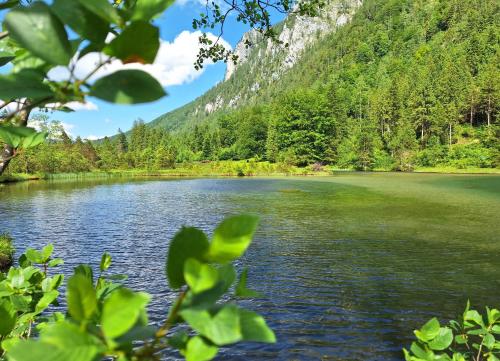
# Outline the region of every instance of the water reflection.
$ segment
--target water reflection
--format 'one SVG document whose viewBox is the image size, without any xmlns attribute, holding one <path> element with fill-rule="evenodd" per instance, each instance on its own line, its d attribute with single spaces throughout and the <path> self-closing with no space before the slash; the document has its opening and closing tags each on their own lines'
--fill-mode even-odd
<svg viewBox="0 0 500 361">
<path fill-rule="evenodd" d="M 164 256 L 168 240 L 181 225 L 190 224 L 209 231 L 226 215 L 241 212 L 252 212 L 262 215 L 262 224 L 255 242 L 242 262 L 250 267 L 250 284 L 267 296 L 262 300 L 245 301 L 247 306 L 264 314 L 277 332 L 279 342 L 275 345 L 246 344 L 223 351 L 220 360 L 401 360 L 400 348 L 410 341 L 413 329 L 433 315 L 445 319 L 458 315 L 469 297 L 478 305 L 497 305 L 500 294 L 500 229 L 496 221 L 500 210 L 500 177 L 470 177 L 415 175 L 348 175 L 322 179 L 232 179 L 73 183 L 27 183 L 0 188 L 0 230 L 8 230 L 16 237 L 18 249 L 54 242 L 57 254 L 66 259 L 65 272 L 82 261 L 97 266 L 102 251 L 109 251 L 115 259 L 114 270 L 130 275 L 129 286 L 152 293 L 154 298 L 151 308 L 154 320 L 158 321 L 175 295 L 169 292 L 163 274 Z"/>
</svg>

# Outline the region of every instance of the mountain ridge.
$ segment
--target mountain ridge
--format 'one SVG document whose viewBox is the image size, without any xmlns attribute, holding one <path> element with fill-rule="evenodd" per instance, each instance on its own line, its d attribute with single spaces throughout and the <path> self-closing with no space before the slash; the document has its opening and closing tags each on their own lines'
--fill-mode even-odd
<svg viewBox="0 0 500 361">
<path fill-rule="evenodd" d="M 280 43 L 276 43 L 269 39 L 263 39 L 262 35 L 253 30 L 246 32 L 235 48 L 235 53 L 238 57 L 238 64 L 228 62 L 224 79 L 198 98 L 180 107 L 158 117 L 146 124 L 151 127 L 159 127 L 171 131 L 175 131 L 208 120 L 217 113 L 224 113 L 255 102 L 259 97 L 266 96 L 266 91 L 271 83 L 280 81 L 286 73 L 292 69 L 300 60 L 305 50 L 327 34 L 348 23 L 356 11 L 362 4 L 362 0 L 335 0 L 326 5 L 319 17 L 314 18 L 294 15 L 289 16 L 275 27 L 279 34 Z M 249 48 L 245 44 L 247 39 L 253 44 Z"/>
</svg>

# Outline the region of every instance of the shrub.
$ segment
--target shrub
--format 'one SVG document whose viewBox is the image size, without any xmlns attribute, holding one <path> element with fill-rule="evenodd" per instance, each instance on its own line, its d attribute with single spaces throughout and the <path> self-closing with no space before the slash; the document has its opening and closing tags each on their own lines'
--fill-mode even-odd
<svg viewBox="0 0 500 361">
<path fill-rule="evenodd" d="M 458 321 L 452 320 L 448 326 L 441 327 L 439 321 L 435 318 L 431 319 L 419 330 L 414 331 L 418 341 L 412 343 L 409 351 L 404 348 L 405 360 L 407 361 L 498 361 L 500 356 L 500 311 L 496 309 L 491 309 L 487 307 L 485 315 L 481 315 L 478 311 L 470 309 L 470 304 L 467 302 L 467 306 L 463 314 Z"/>
<path fill-rule="evenodd" d="M 257 216 L 236 216 L 223 221 L 215 230 L 211 242 L 203 232 L 195 228 L 183 227 L 174 237 L 170 243 L 165 269 L 170 288 L 178 291 L 179 295 L 159 328 L 149 325 L 147 311 L 150 295 L 125 288 L 118 280 L 118 276 L 108 276 L 107 271 L 111 265 L 111 256 L 103 254 L 97 275 L 89 265 L 79 265 L 66 283 L 66 314 L 47 311 L 50 305 L 58 305 L 59 289 L 64 275 L 49 276 L 49 269 L 61 264 L 61 260 L 51 258 L 53 247 L 49 245 L 40 251 L 29 249 L 21 256 L 18 267 L 12 267 L 6 275 L 0 277 L 0 359 L 5 351 L 8 361 L 40 361 L 42 355 L 44 360 L 91 361 L 102 359 L 121 360 L 157 360 L 161 358 L 161 352 L 167 349 L 176 349 L 189 361 L 203 361 L 213 359 L 221 346 L 226 346 L 242 341 L 273 343 L 277 340 L 263 318 L 255 312 L 239 307 L 233 300 L 243 297 L 258 297 L 257 293 L 246 287 L 247 271 L 243 270 L 237 282 L 237 273 L 232 263 L 242 255 L 250 244 L 258 222 Z M 29 339 L 36 332 L 37 339 Z"/>
<path fill-rule="evenodd" d="M 8 269 L 12 265 L 14 252 L 15 250 L 13 245 L 13 241 L 9 234 L 3 233 L 5 234 L 0 234 L 0 271 Z"/>
</svg>

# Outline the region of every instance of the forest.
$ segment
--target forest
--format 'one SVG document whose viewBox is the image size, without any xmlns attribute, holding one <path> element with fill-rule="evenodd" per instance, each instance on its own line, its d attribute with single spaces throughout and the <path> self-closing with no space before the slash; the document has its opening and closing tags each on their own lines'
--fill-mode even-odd
<svg viewBox="0 0 500 361">
<path fill-rule="evenodd" d="M 497 2 L 493 0 L 476 1 L 386 1 L 370 0 L 361 8 L 350 23 L 322 39 L 309 48 L 295 67 L 244 107 L 216 112 L 176 130 L 167 131 L 160 124 L 153 127 L 138 119 L 130 131 L 95 142 L 72 140 L 43 114 L 36 115 L 35 120 L 47 129 L 53 127 L 51 141 L 34 151 L 27 152 L 13 161 L 10 171 L 27 173 L 46 172 L 51 173 L 117 169 L 162 169 L 175 167 L 176 163 L 202 161 L 255 159 L 301 166 L 317 163 L 344 169 L 410 171 L 420 167 L 495 168 L 500 166 L 500 128 L 498 121 L 500 90 L 500 28 Z"/>
</svg>

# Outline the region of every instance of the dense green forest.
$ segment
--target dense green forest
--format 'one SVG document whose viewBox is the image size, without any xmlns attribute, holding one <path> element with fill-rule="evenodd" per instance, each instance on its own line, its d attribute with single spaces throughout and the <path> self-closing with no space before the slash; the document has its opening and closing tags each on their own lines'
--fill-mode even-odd
<svg viewBox="0 0 500 361">
<path fill-rule="evenodd" d="M 498 122 L 500 91 L 500 32 L 499 3 L 494 0 L 390 0 L 367 0 L 357 11 L 350 23 L 323 37 L 307 48 L 299 62 L 278 80 L 271 81 L 243 106 L 236 109 L 227 108 L 172 127 L 156 121 L 150 125 L 138 120 L 131 131 L 93 144 L 79 139 L 73 141 L 61 132 L 40 148 L 24 154 L 13 162 L 11 172 L 71 172 L 97 169 L 134 168 L 160 169 L 174 167 L 177 162 L 215 160 L 259 159 L 301 166 L 317 163 L 333 165 L 340 168 L 367 170 L 379 169 L 408 171 L 418 167 L 450 166 L 462 169 L 469 167 L 491 168 L 500 166 L 500 126 Z M 213 91 L 228 91 L 237 83 L 240 87 L 252 83 L 251 72 L 240 71 Z M 183 108 L 189 119 L 189 105 Z"/>
</svg>

